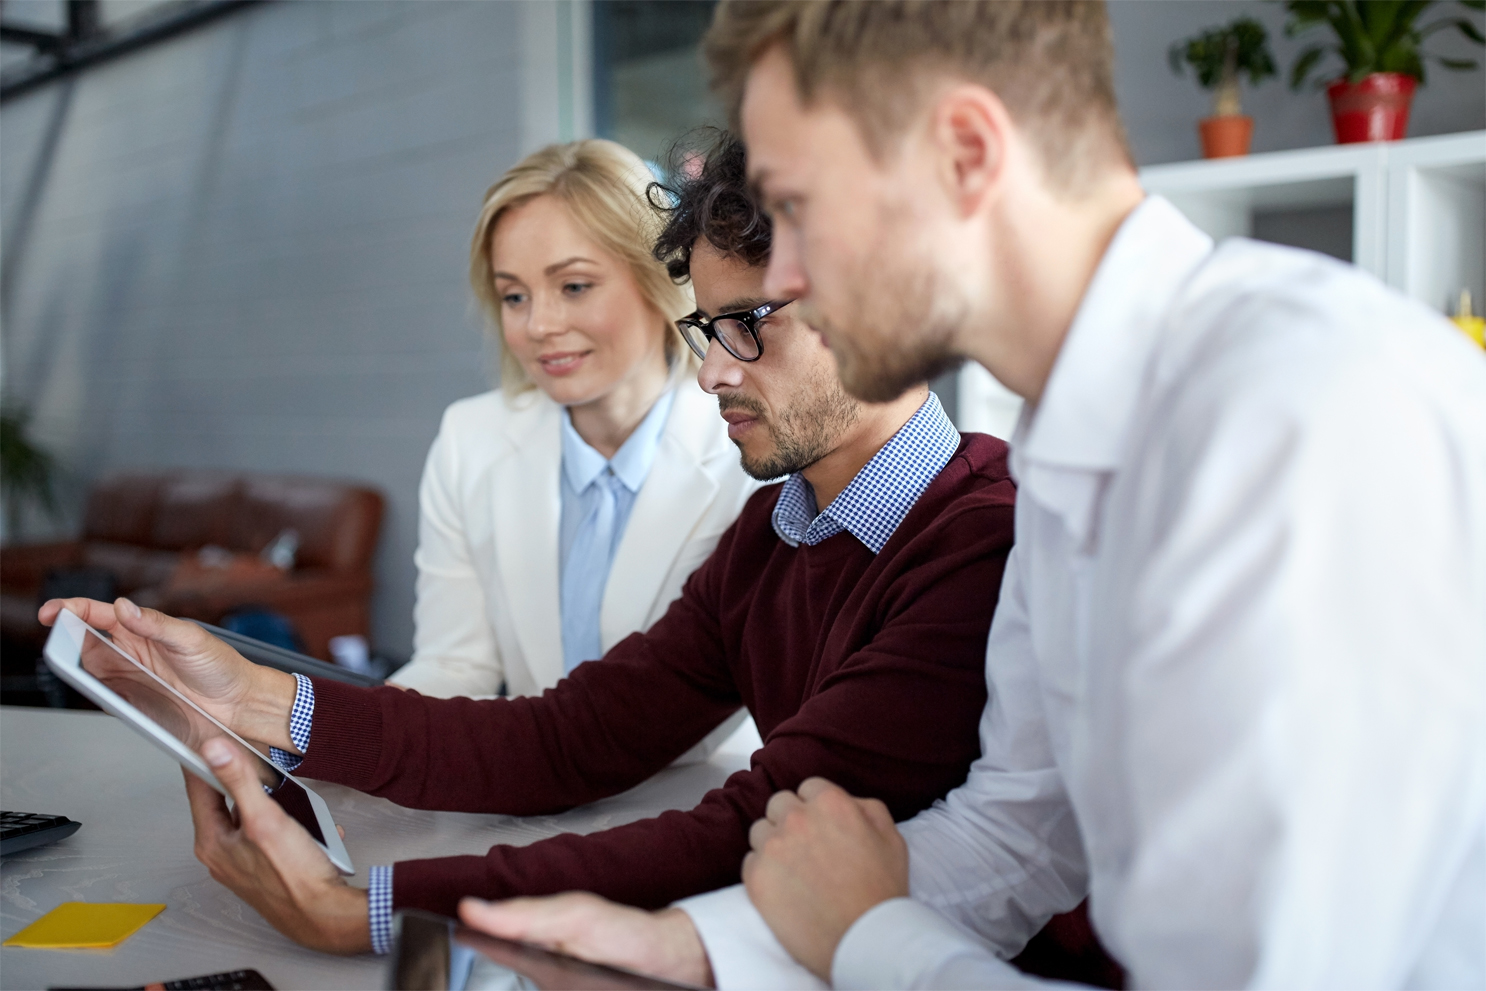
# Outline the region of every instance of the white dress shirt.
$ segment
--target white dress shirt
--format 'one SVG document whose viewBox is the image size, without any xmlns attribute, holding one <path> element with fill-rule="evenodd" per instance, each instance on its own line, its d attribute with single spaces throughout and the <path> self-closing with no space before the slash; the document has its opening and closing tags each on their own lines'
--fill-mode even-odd
<svg viewBox="0 0 1486 991">
<path fill-rule="evenodd" d="M 1161 198 L 1150 198 L 1125 221 L 1100 265 L 1062 348 L 1038 409 L 1025 411 L 1013 440 L 1017 534 L 989 639 L 981 756 L 964 785 L 905 825 L 913 898 L 886 902 L 860 918 L 838 947 L 831 976 L 838 987 L 1010 987 L 1034 983 L 1005 963 L 1051 917 L 1089 895 L 1093 926 L 1138 987 L 1486 987 L 1486 361 L 1444 319 L 1352 268 L 1317 255 L 1235 238 L 1217 249 Z M 800 984 L 769 945 L 753 956 L 724 947 L 720 987 Z M 690 911 L 710 949 L 730 915 L 751 910 L 735 888 Z"/>
</svg>

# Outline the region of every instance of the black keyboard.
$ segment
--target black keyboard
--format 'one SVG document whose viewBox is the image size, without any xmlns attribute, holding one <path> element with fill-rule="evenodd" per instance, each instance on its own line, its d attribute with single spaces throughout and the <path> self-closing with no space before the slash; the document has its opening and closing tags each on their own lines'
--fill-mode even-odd
<svg viewBox="0 0 1486 991">
<path fill-rule="evenodd" d="M 0 811 L 0 856 L 6 856 L 63 839 L 75 833 L 81 824 L 61 816 L 5 811 Z"/>
</svg>

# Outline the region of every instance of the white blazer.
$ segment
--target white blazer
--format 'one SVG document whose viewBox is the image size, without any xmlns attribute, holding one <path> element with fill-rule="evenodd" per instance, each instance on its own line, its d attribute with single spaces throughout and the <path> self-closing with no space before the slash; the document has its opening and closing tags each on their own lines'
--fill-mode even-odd
<svg viewBox="0 0 1486 991">
<path fill-rule="evenodd" d="M 389 680 L 435 697 L 492 696 L 504 682 L 510 696 L 536 695 L 556 684 L 564 675 L 559 605 L 560 433 L 562 407 L 535 390 L 508 404 L 498 390 L 455 402 L 447 409 L 429 454 L 421 485 L 414 656 Z M 741 468 L 713 398 L 702 391 L 688 372 L 672 387 L 677 393 L 652 468 L 638 495 L 610 572 L 601 607 L 601 641 L 606 652 L 630 633 L 647 630 L 679 595 L 686 578 L 706 559 L 757 486 Z"/>
</svg>

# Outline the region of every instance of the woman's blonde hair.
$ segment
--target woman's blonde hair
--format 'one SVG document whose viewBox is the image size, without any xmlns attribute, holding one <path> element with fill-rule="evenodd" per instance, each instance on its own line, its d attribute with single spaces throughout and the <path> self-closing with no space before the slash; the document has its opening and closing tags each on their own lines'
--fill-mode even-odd
<svg viewBox="0 0 1486 991">
<path fill-rule="evenodd" d="M 588 236 L 627 264 L 644 298 L 666 321 L 666 357 L 671 364 L 695 362 L 690 349 L 684 344 L 673 321 L 694 309 L 690 287 L 677 285 L 669 278 L 665 266 L 651 254 L 664 220 L 647 200 L 647 188 L 654 179 L 643 161 L 627 148 L 608 140 L 590 139 L 544 147 L 512 167 L 487 191 L 472 240 L 470 256 L 470 283 L 501 343 L 501 383 L 508 400 L 535 387 L 523 367 L 504 345 L 500 298 L 493 281 L 491 255 L 494 229 L 504 212 L 545 194 L 557 197 Z"/>
</svg>

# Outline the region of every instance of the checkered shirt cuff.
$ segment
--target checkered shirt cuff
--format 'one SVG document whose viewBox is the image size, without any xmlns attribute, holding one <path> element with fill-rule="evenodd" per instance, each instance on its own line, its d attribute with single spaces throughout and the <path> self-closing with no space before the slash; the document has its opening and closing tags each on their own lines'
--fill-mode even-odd
<svg viewBox="0 0 1486 991">
<path fill-rule="evenodd" d="M 392 887 L 393 867 L 388 864 L 369 867 L 368 878 L 368 907 L 370 934 L 373 953 L 386 954 L 391 950 L 392 926 Z"/>
<path fill-rule="evenodd" d="M 295 673 L 297 688 L 290 716 L 289 736 L 299 753 L 295 754 L 278 748 L 270 748 L 270 759 L 284 773 L 292 773 L 302 762 L 309 747 L 315 703 L 313 685 L 308 677 Z"/>
</svg>

